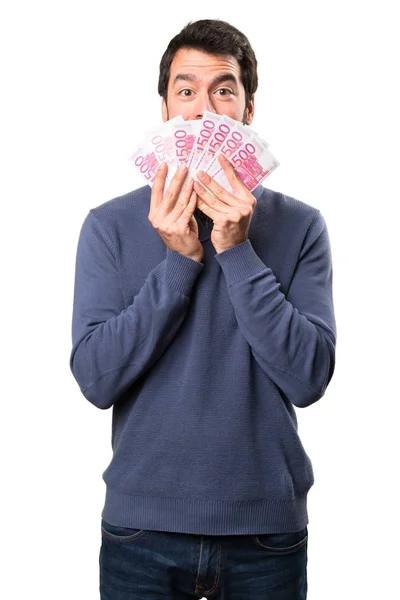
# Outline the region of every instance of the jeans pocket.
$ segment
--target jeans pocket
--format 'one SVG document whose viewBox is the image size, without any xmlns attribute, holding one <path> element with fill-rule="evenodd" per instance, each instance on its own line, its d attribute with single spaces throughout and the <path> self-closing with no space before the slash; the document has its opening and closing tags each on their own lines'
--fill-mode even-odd
<svg viewBox="0 0 400 600">
<path fill-rule="evenodd" d="M 302 531 L 278 534 L 261 534 L 252 536 L 253 543 L 257 546 L 273 554 L 280 554 L 278 555 L 294 553 L 307 544 L 308 536 L 308 530 L 306 526 Z"/>
<path fill-rule="evenodd" d="M 101 529 L 102 535 L 106 537 L 115 541 L 127 542 L 135 540 L 140 537 L 141 537 L 146 533 L 148 533 L 148 530 L 142 529 L 131 528 L 113 525 L 108 523 L 102 519 L 101 522 Z"/>
</svg>

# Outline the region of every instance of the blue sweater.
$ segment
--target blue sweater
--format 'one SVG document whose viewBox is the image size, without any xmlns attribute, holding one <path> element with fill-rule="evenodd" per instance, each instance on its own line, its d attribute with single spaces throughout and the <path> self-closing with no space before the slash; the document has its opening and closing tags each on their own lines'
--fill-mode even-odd
<svg viewBox="0 0 400 600">
<path fill-rule="evenodd" d="M 217 255 L 210 240 L 212 226 L 196 215 L 205 255 L 201 264 L 167 248 L 148 219 L 151 191 L 148 185 L 90 210 L 82 225 L 77 250 L 70 367 L 84 397 L 99 409 L 112 408 L 112 459 L 102 475 L 107 487 L 102 517 L 111 524 L 134 528 L 208 535 L 280 533 L 301 530 L 308 523 L 307 494 L 314 481 L 312 465 L 298 435 L 295 407 L 307 407 L 322 397 L 334 371 L 336 332 L 332 293 L 332 270 L 330 246 L 326 224 L 319 210 L 297 200 L 259 185 L 252 194 L 258 199 L 247 241 Z"/>
</svg>

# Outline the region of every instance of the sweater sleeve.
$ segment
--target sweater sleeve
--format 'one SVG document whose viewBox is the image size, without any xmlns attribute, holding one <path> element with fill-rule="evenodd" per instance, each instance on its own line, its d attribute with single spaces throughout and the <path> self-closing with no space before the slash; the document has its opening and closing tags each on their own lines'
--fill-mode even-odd
<svg viewBox="0 0 400 600">
<path fill-rule="evenodd" d="M 216 255 L 227 281 L 230 298 L 234 307 L 239 328 L 250 346 L 255 358 L 263 370 L 276 384 L 287 398 L 297 407 L 307 407 L 323 396 L 334 371 L 335 361 L 336 327 L 332 294 L 332 268 L 330 242 L 324 218 L 318 210 L 317 216 L 309 230 L 297 263 L 292 282 L 285 296 L 280 290 L 280 285 L 271 269 L 266 266 L 255 252 L 249 240 Z"/>
<path fill-rule="evenodd" d="M 166 258 L 149 273 L 144 284 L 129 306 L 125 307 L 120 282 L 115 247 L 96 216 L 90 211 L 82 226 L 77 247 L 72 325 L 72 350 L 70 358 L 70 368 L 85 397 L 98 408 L 105 409 L 110 408 L 130 385 L 157 361 L 174 338 L 186 316 L 190 301 L 190 293 L 204 265 L 166 248 Z"/>
</svg>

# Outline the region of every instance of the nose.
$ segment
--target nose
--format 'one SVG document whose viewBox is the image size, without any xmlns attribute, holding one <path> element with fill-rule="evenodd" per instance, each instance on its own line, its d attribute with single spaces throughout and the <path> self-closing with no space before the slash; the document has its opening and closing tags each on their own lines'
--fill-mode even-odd
<svg viewBox="0 0 400 600">
<path fill-rule="evenodd" d="M 202 119 L 205 111 L 216 113 L 217 112 L 210 97 L 208 93 L 199 93 L 197 97 L 195 107 L 194 106 L 195 112 L 195 119 Z"/>
</svg>

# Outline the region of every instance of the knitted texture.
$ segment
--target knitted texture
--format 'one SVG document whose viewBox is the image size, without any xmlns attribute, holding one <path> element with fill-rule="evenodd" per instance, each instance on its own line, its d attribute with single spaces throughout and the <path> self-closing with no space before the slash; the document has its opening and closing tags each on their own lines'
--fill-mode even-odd
<svg viewBox="0 0 400 600">
<path fill-rule="evenodd" d="M 213 226 L 196 217 L 205 254 L 201 264 L 167 248 L 148 220 L 151 190 L 148 185 L 90 210 L 83 223 L 77 247 L 70 367 L 85 398 L 100 409 L 112 408 L 112 459 L 103 473 L 106 495 L 102 517 L 111 524 L 134 528 L 208 535 L 256 534 L 296 531 L 308 525 L 307 495 L 314 482 L 312 464 L 299 439 L 295 407 L 307 407 L 322 397 L 334 372 L 336 331 L 332 294 L 332 263 L 327 227 L 319 209 L 259 185 L 253 193 L 257 199 L 247 241 L 217 255 L 210 239 Z"/>
</svg>

